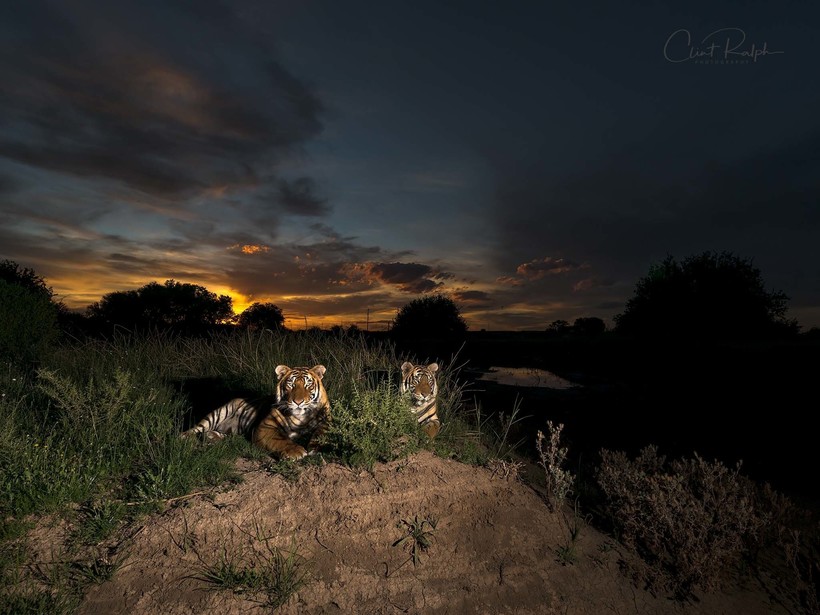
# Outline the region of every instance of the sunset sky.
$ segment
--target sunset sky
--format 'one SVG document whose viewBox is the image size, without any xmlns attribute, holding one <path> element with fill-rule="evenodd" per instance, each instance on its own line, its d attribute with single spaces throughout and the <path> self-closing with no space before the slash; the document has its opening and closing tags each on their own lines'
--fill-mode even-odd
<svg viewBox="0 0 820 615">
<path fill-rule="evenodd" d="M 543 329 L 553 320 L 597 315 L 611 323 L 650 264 L 711 249 L 753 258 L 769 287 L 791 296 L 791 314 L 806 328 L 820 325 L 820 53 L 816 39 L 820 5 L 808 2 L 670 3 L 666 6 L 618 3 L 228 0 L 97 2 L 3 2 L 0 15 L 0 256 L 37 270 L 70 307 L 83 308 L 104 294 L 170 278 L 233 296 L 236 312 L 254 301 L 271 301 L 282 307 L 290 326 L 364 323 L 369 308 L 371 329 L 384 328 L 400 306 L 423 293 L 442 292 L 457 300 L 472 329 Z"/>
</svg>

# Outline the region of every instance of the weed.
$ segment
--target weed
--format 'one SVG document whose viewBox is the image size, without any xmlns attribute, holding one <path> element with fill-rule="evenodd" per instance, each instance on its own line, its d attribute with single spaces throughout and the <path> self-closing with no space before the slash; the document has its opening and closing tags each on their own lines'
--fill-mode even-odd
<svg viewBox="0 0 820 615">
<path fill-rule="evenodd" d="M 498 476 L 504 479 L 520 480 L 520 471 L 524 466 L 523 462 L 505 460 L 496 458 L 493 458 L 487 461 L 487 467 L 492 473 L 493 477 Z"/>
<path fill-rule="evenodd" d="M 331 421 L 320 442 L 333 454 L 338 456 L 346 463 L 353 466 L 363 466 L 371 470 L 376 461 L 388 461 L 402 457 L 419 449 L 422 439 L 415 416 L 408 410 L 395 385 L 390 382 L 385 382 L 378 385 L 376 389 L 367 390 L 354 387 L 350 398 L 337 401 L 333 406 Z"/>
<path fill-rule="evenodd" d="M 529 417 L 525 416 L 519 416 L 521 408 L 522 401 L 520 397 L 516 396 L 511 413 L 507 415 L 503 412 L 499 413 L 498 418 L 499 429 L 493 431 L 493 438 L 494 446 L 490 457 L 502 458 L 511 456 L 516 449 L 523 443 L 524 437 L 514 443 L 510 441 L 514 428 L 517 424 Z"/>
<path fill-rule="evenodd" d="M 598 480 L 609 502 L 608 508 L 626 544 L 636 548 L 647 563 L 648 583 L 664 587 L 681 596 L 689 595 L 694 588 L 713 589 L 718 586 L 722 572 L 739 559 L 747 542 L 756 540 L 764 522 L 754 505 L 752 483 L 739 475 L 740 464 L 733 471 L 717 461 L 710 463 L 697 456 L 673 462 L 667 466 L 664 458 L 657 455 L 657 448 L 649 446 L 633 462 L 620 452 L 602 451 L 602 462 L 598 474 Z"/>
<path fill-rule="evenodd" d="M 292 483 L 296 482 L 301 474 L 302 470 L 300 464 L 296 461 L 288 459 L 276 460 L 269 458 L 263 464 L 264 469 L 270 474 L 280 476 L 285 480 Z"/>
<path fill-rule="evenodd" d="M 561 446 L 561 433 L 563 429 L 563 424 L 553 425 L 552 421 L 548 421 L 547 426 L 549 434 L 548 440 L 540 430 L 537 432 L 536 445 L 539 457 L 538 463 L 544 470 L 546 481 L 547 501 L 552 511 L 558 510 L 572 490 L 574 479 L 573 474 L 564 468 L 568 448 Z"/>
<path fill-rule="evenodd" d="M 263 536 L 257 525 L 257 538 L 264 548 L 261 553 L 251 548 L 231 549 L 223 548 L 216 562 L 210 564 L 202 562 L 197 578 L 211 585 L 214 589 L 231 591 L 237 594 L 247 594 L 254 600 L 270 608 L 277 608 L 283 605 L 309 581 L 309 571 L 305 560 L 298 554 L 294 542 L 286 553 L 270 544 L 271 538 Z"/>
<path fill-rule="evenodd" d="M 119 526 L 125 516 L 125 506 L 121 503 L 108 500 L 88 503 L 80 508 L 77 528 L 74 533 L 75 537 L 84 544 L 96 544 L 110 536 Z"/>
<path fill-rule="evenodd" d="M 111 559 L 107 556 L 100 556 L 87 561 L 75 561 L 70 564 L 70 571 L 77 586 L 85 586 L 94 584 L 99 585 L 111 579 L 119 568 L 121 564 L 121 561 Z"/>
<path fill-rule="evenodd" d="M 397 527 L 405 527 L 406 534 L 394 542 L 391 546 L 396 547 L 405 543 L 409 543 L 410 558 L 406 561 L 413 561 L 414 568 L 420 561 L 421 552 L 426 552 L 431 545 L 437 525 L 437 521 L 434 517 L 430 516 L 420 519 L 416 514 L 412 520 L 403 519 Z"/>
<path fill-rule="evenodd" d="M 565 543 L 556 549 L 559 560 L 563 565 L 569 565 L 574 564 L 577 560 L 577 543 L 580 536 L 582 525 L 584 521 L 579 512 L 579 508 L 577 499 L 573 507 L 573 513 L 571 518 L 568 517 L 565 510 L 561 510 L 561 519 L 568 533 Z"/>
</svg>

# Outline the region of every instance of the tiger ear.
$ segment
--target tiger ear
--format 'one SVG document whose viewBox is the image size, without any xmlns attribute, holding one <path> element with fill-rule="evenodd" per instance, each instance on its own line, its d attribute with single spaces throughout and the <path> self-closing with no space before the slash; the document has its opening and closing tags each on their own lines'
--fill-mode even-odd
<svg viewBox="0 0 820 615">
<path fill-rule="evenodd" d="M 401 366 L 401 370 L 403 375 L 407 375 L 409 373 L 414 369 L 414 365 L 412 363 L 405 361 Z"/>
<path fill-rule="evenodd" d="M 427 368 L 430 372 L 434 373 L 438 371 L 439 367 L 437 363 L 430 363 Z"/>
<path fill-rule="evenodd" d="M 292 370 L 292 369 L 285 365 L 279 365 L 275 368 L 275 372 L 278 378 L 281 379 L 283 378 L 285 374 Z"/>
<path fill-rule="evenodd" d="M 321 380 L 326 372 L 326 368 L 324 365 L 318 364 L 313 367 L 310 371 L 314 372 L 318 378 L 320 380 Z"/>
</svg>

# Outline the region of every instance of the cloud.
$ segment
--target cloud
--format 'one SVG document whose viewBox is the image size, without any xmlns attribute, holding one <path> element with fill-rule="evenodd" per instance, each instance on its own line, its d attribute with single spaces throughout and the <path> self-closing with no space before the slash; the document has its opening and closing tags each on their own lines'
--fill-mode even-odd
<svg viewBox="0 0 820 615">
<path fill-rule="evenodd" d="M 633 291 L 635 282 L 669 254 L 680 258 L 707 250 L 728 250 L 753 259 L 761 269 L 768 286 L 788 292 L 794 306 L 820 301 L 820 292 L 809 281 L 817 277 L 809 264 L 820 260 L 820 244 L 807 238 L 820 232 L 820 183 L 820 161 L 810 153 L 820 147 L 820 134 L 810 134 L 763 149 L 749 149 L 732 159 L 717 160 L 694 156 L 681 157 L 680 141 L 663 142 L 664 134 L 635 152 L 559 176 L 536 164 L 526 171 L 512 170 L 499 176 L 492 219 L 495 236 L 492 259 L 498 271 L 516 271 L 516 275 L 502 275 L 497 282 L 515 297 L 524 292 L 533 303 L 559 297 L 576 305 L 603 310 L 621 308 Z M 534 258 L 533 252 L 546 246 L 552 254 L 572 254 L 575 259 L 570 265 L 586 264 L 594 276 L 579 268 L 557 276 L 549 273 L 562 268 L 557 263 Z M 528 283 L 540 277 L 538 288 Z"/>
<path fill-rule="evenodd" d="M 516 276 L 501 276 L 496 278 L 496 282 L 503 285 L 515 287 L 522 286 L 528 282 L 533 282 L 541 279 L 547 276 L 556 276 L 589 268 L 587 264 L 579 264 L 566 258 L 556 258 L 547 256 L 540 259 L 536 259 L 520 264 L 516 268 Z"/>
<path fill-rule="evenodd" d="M 491 299 L 491 295 L 485 291 L 477 290 L 459 290 L 451 293 L 451 297 L 454 301 L 472 306 L 483 305 L 489 303 Z"/>
<path fill-rule="evenodd" d="M 301 177 L 293 181 L 279 180 L 279 200 L 285 212 L 302 216 L 321 216 L 327 214 L 330 210 L 326 200 L 315 197 L 315 182 L 307 177 Z"/>
<path fill-rule="evenodd" d="M 435 271 L 433 267 L 424 264 L 395 262 L 390 263 L 378 262 L 353 263 L 347 267 L 345 272 L 352 279 L 362 280 L 370 284 L 379 283 L 394 286 L 406 293 L 423 294 L 442 287 L 444 283 L 435 279 L 448 279 L 451 274 Z"/>
<path fill-rule="evenodd" d="M 575 283 L 572 288 L 574 292 L 581 292 L 590 290 L 596 288 L 610 287 L 614 285 L 616 281 L 609 279 L 603 279 L 595 277 L 583 279 Z"/>
<path fill-rule="evenodd" d="M 546 275 L 557 275 L 580 269 L 584 265 L 579 265 L 569 260 L 562 258 L 545 257 L 542 259 L 535 259 L 529 262 L 519 265 L 516 270 L 517 274 L 529 280 L 536 280 L 540 279 Z"/>
<path fill-rule="evenodd" d="M 207 0 L 188 10 L 185 6 L 159 2 L 87 3 L 69 7 L 51 4 L 46 8 L 33 1 L 2 17 L 6 27 L 0 32 L 14 51 L 0 54 L 0 79 L 8 85 L 0 101 L 0 156 L 36 167 L 82 177 L 105 178 L 146 193 L 177 199 L 212 186 L 263 183 L 282 155 L 320 132 L 322 105 L 309 87 L 281 65 L 271 48 L 244 38 L 231 11 Z M 230 48 L 232 53 L 218 56 L 213 49 Z"/>
<path fill-rule="evenodd" d="M 0 196 L 6 195 L 10 195 L 18 191 L 21 187 L 21 183 L 13 177 L 0 172 Z"/>
</svg>

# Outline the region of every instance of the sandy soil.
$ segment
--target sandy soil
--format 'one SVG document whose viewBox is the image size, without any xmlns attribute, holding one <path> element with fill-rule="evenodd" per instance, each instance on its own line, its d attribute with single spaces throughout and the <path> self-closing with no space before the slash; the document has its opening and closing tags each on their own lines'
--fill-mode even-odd
<svg viewBox="0 0 820 615">
<path fill-rule="evenodd" d="M 567 564 L 557 555 L 560 548 L 569 544 L 569 531 L 561 515 L 551 513 L 538 494 L 518 480 L 421 452 L 409 459 L 377 466 L 373 473 L 353 471 L 334 464 L 306 467 L 294 483 L 267 472 L 257 463 L 241 461 L 245 482 L 228 490 L 190 498 L 151 518 L 119 547 L 122 565 L 111 580 L 90 590 L 78 612 L 119 614 L 248 613 L 272 611 L 260 604 L 264 596 L 238 595 L 229 590 L 215 590 L 201 578 L 203 564 L 216 563 L 222 553 L 245 554 L 265 552 L 261 534 L 282 549 L 296 548 L 310 568 L 310 580 L 277 613 L 556 613 L 579 614 L 624 613 L 717 613 L 746 614 L 790 612 L 771 600 L 758 581 L 735 583 L 724 591 L 699 597 L 699 602 L 683 604 L 635 587 L 620 570 L 631 554 L 594 529 L 584 525 L 575 546 L 575 563 Z M 408 532 L 402 520 L 436 518 L 432 541 L 415 566 L 410 559 L 411 540 L 396 544 Z"/>
</svg>

